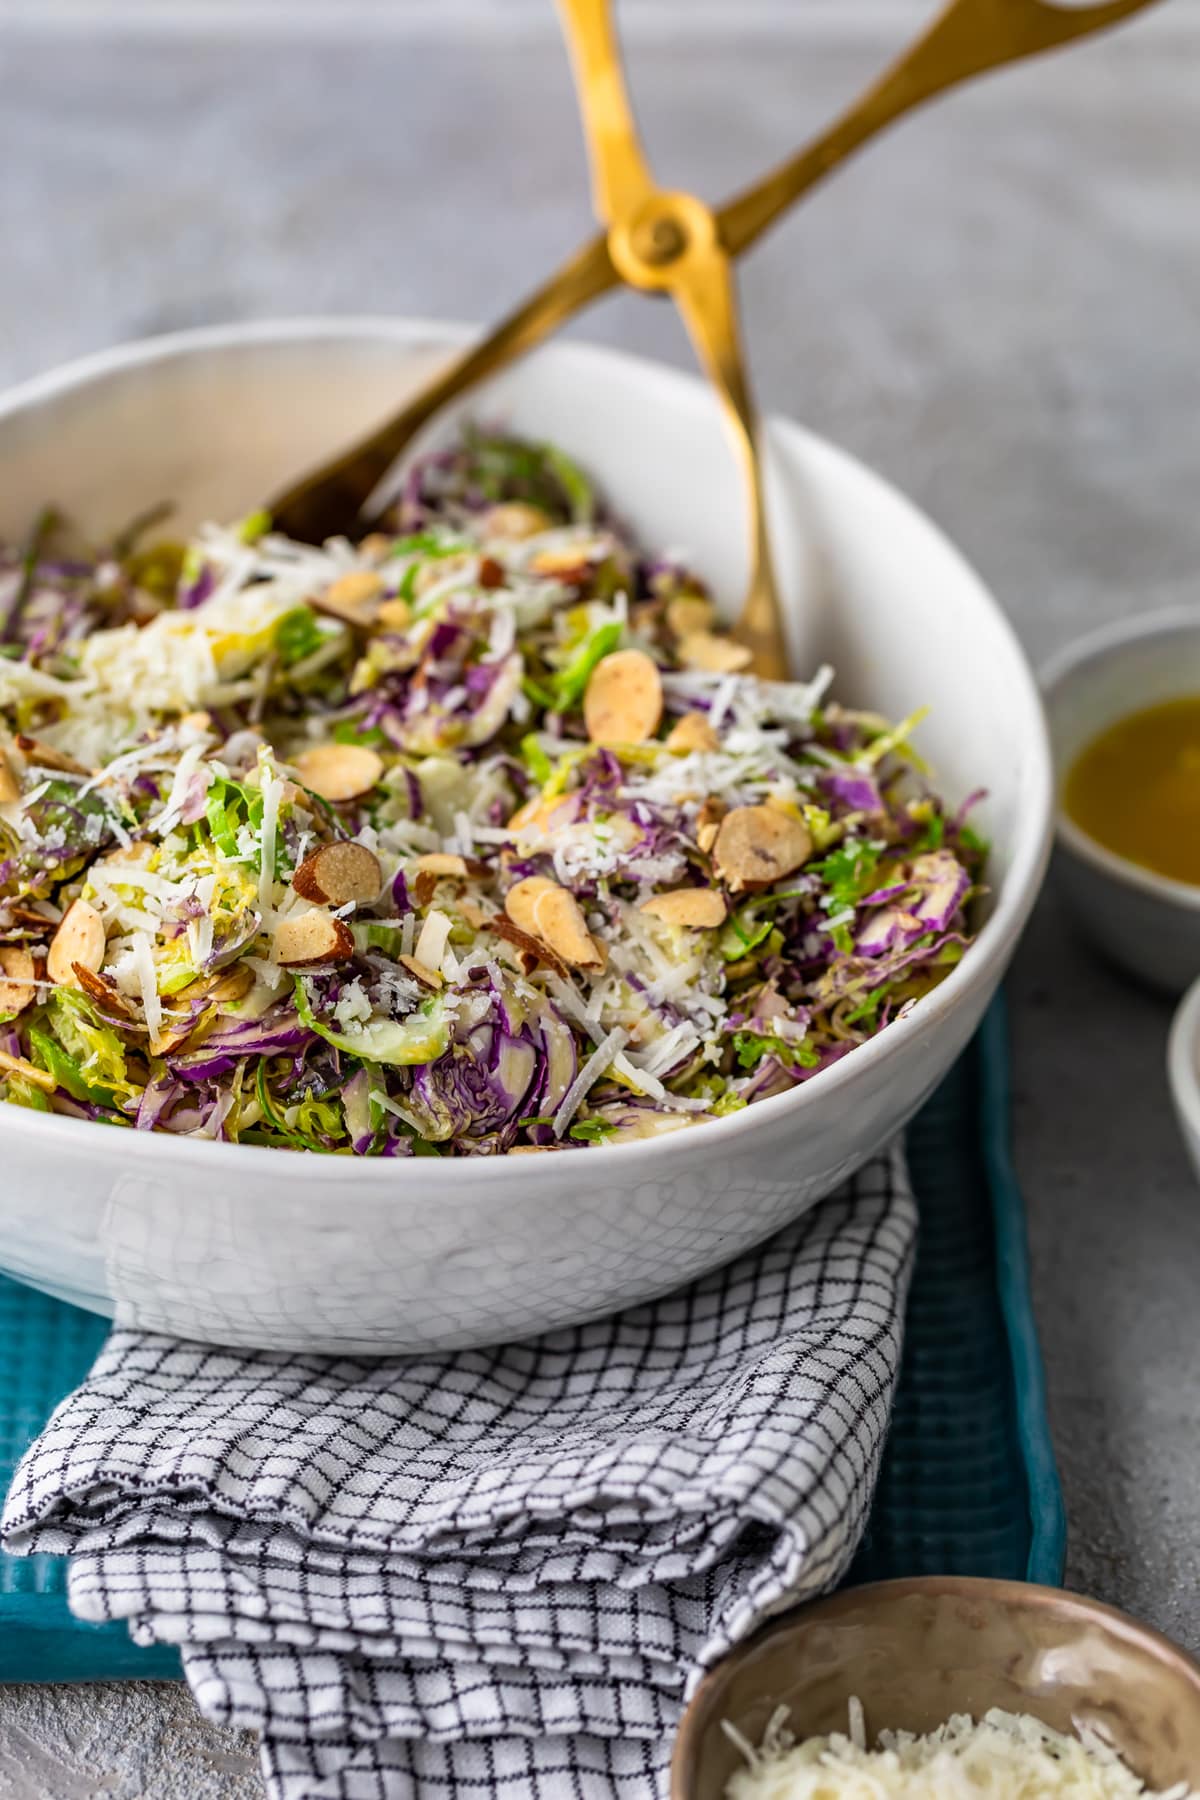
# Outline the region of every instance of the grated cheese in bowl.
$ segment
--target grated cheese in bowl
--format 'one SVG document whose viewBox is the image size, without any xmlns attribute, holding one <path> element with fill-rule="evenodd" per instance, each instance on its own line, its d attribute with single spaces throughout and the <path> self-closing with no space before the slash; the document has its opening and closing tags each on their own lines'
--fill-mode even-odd
<svg viewBox="0 0 1200 1800">
<path fill-rule="evenodd" d="M 786 1707 L 774 1715 L 758 1749 L 725 1720 L 722 1727 L 745 1757 L 748 1766 L 734 1774 L 726 1786 L 726 1800 L 977 1800 L 980 1795 L 992 1800 L 1197 1800 L 1185 1782 L 1155 1796 L 1097 1733 L 1083 1726 L 1078 1737 L 1060 1733 L 1030 1715 L 991 1709 L 977 1722 L 968 1714 L 956 1714 L 936 1730 L 922 1735 L 883 1729 L 874 1748 L 868 1747 L 861 1701 L 850 1699 L 848 1731 L 796 1741 L 785 1725 Z"/>
</svg>

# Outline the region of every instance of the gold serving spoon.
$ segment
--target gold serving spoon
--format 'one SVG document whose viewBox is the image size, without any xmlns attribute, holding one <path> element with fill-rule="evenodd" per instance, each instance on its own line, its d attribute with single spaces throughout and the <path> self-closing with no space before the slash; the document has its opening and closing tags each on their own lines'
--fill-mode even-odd
<svg viewBox="0 0 1200 1800">
<path fill-rule="evenodd" d="M 268 506 L 278 530 L 310 543 L 364 526 L 363 508 L 417 432 L 447 403 L 533 347 L 585 306 L 620 284 L 672 295 L 727 414 L 746 484 L 751 535 L 751 577 L 733 636 L 750 650 L 755 672 L 772 679 L 787 675 L 786 648 L 767 535 L 757 441 L 757 422 L 740 349 L 736 295 L 731 265 L 784 211 L 871 138 L 938 94 L 992 68 L 1034 55 L 1110 26 L 1142 10 L 1155 0 L 1103 0 L 1098 4 L 1065 6 L 1046 0 L 952 0 L 930 26 L 861 97 L 810 144 L 715 212 L 694 195 L 658 189 L 647 168 L 629 104 L 608 0 L 558 0 L 575 70 L 592 172 L 595 209 L 605 229 L 481 341 L 456 358 L 383 427 L 280 495 Z"/>
</svg>

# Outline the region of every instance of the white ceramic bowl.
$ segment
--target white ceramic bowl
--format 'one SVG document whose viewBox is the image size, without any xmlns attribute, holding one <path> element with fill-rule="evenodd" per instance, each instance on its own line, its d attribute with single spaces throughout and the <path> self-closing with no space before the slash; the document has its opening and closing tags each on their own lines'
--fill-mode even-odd
<svg viewBox="0 0 1200 1800">
<path fill-rule="evenodd" d="M 1175 1013 L 1168 1042 L 1167 1059 L 1168 1080 L 1176 1113 L 1187 1150 L 1198 1177 L 1200 1177 L 1200 977 L 1187 990 Z"/>
<path fill-rule="evenodd" d="M 1066 647 L 1042 669 L 1041 680 L 1049 722 L 1057 792 L 1078 753 L 1106 728 L 1143 707 L 1200 692 L 1200 610 L 1175 609 L 1136 617 L 1096 631 Z M 1165 877 L 1111 852 L 1086 833 L 1066 814 L 1060 803 L 1057 808 L 1055 878 L 1087 938 L 1109 959 L 1155 987 L 1178 994 L 1200 973 L 1200 889 Z"/>
<path fill-rule="evenodd" d="M 771 425 L 769 477 L 781 580 L 788 599 L 797 669 L 833 661 L 840 695 L 897 717 L 930 703 L 920 740 L 952 800 L 985 786 L 981 822 L 994 843 L 989 911 L 976 945 L 941 987 L 877 1039 L 798 1091 L 681 1135 L 565 1157 L 361 1162 L 135 1134 L 0 1106 L 0 1266 L 48 1290 L 141 1327 L 234 1344 L 383 1352 L 499 1341 L 599 1314 L 681 1282 L 749 1247 L 827 1193 L 911 1117 L 968 1041 L 1001 977 L 1042 880 L 1051 819 L 1050 761 L 1036 685 L 1006 620 L 942 535 L 875 475 L 794 425 Z M 179 497 L 184 524 L 238 514 L 393 406 L 440 358 L 455 335 L 443 326 L 365 319 L 242 326 L 184 334 L 106 353 L 31 383 L 0 401 L 0 534 L 20 531 L 49 498 L 101 531 L 162 496 Z M 731 608 L 744 578 L 742 499 L 712 397 L 698 381 L 614 352 L 561 344 L 506 373 L 475 406 L 517 430 L 558 440 L 594 470 L 623 514 L 650 545 L 687 547 Z"/>
</svg>

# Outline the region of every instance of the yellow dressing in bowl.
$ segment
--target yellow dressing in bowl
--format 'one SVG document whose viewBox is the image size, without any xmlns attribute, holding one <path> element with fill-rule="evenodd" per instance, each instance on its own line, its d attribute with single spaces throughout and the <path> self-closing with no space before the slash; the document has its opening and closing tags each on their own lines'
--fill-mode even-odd
<svg viewBox="0 0 1200 1800">
<path fill-rule="evenodd" d="M 1077 826 L 1108 850 L 1173 880 L 1200 886 L 1200 698 L 1199 694 L 1159 703 L 1130 714 L 1102 732 L 1075 759 L 1065 777 L 1062 796 L 1064 810 Z"/>
</svg>

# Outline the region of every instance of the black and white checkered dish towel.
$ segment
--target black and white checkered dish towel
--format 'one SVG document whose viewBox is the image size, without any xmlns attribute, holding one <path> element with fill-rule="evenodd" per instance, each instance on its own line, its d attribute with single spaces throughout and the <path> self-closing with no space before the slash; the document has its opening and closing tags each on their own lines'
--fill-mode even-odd
<svg viewBox="0 0 1200 1800">
<path fill-rule="evenodd" d="M 379 1361 L 231 1352 L 115 1329 L 86 1384 L 62 1404 L 17 1471 L 2 1524 L 8 1551 L 69 1553 L 69 1603 L 83 1619 L 126 1619 L 136 1640 L 178 1643 L 197 1702 L 209 1718 L 262 1732 L 264 1773 L 275 1800 L 393 1800 L 478 1795 L 484 1800 L 649 1800 L 664 1792 L 673 1730 L 698 1674 L 778 1607 L 831 1586 L 847 1567 L 865 1520 L 894 1387 L 916 1216 L 898 1148 L 767 1244 L 681 1292 L 597 1323 L 498 1349 Z"/>
</svg>

